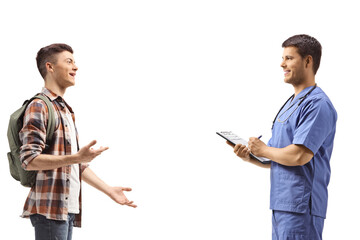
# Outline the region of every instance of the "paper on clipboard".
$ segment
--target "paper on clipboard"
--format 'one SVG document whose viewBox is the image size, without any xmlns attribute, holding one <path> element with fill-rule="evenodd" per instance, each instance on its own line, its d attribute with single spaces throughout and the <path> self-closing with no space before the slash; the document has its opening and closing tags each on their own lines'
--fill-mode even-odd
<svg viewBox="0 0 360 240">
<path fill-rule="evenodd" d="M 237 144 L 241 144 L 247 146 L 248 146 L 248 142 L 245 140 L 239 137 L 235 134 L 230 131 L 223 131 L 219 132 L 215 132 L 219 135 L 230 142 L 235 145 Z M 262 163 L 266 164 L 271 162 L 271 160 L 267 158 L 263 157 L 259 157 L 254 155 L 255 154 L 250 153 L 250 156 L 255 159 Z"/>
</svg>

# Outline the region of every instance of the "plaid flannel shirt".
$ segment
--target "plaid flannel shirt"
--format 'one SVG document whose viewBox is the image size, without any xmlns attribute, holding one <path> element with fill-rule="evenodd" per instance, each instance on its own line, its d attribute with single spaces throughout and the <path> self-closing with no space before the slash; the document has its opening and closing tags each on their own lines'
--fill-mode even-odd
<svg viewBox="0 0 360 240">
<path fill-rule="evenodd" d="M 45 151 L 46 134 L 48 114 L 48 110 L 46 105 L 41 99 L 36 99 L 30 103 L 26 110 L 23 121 L 23 127 L 19 134 L 22 145 L 20 149 L 20 158 L 22 163 L 22 167 L 26 169 L 27 165 L 35 158 L 42 153 L 54 155 L 67 155 L 71 154 L 71 143 L 70 130 L 66 123 L 63 127 L 66 107 L 70 112 L 75 123 L 74 114 L 70 106 L 59 96 L 44 87 L 41 93 L 45 95 L 51 100 L 54 109 L 56 126 L 52 141 L 49 146 Z M 24 206 L 22 217 L 28 217 L 33 214 L 40 214 L 49 219 L 58 220 L 67 220 L 68 212 L 68 202 L 70 183 L 71 165 L 51 170 L 38 171 L 35 184 L 31 189 Z M 79 202 L 80 208 L 80 213 L 75 216 L 74 227 L 81 227 L 81 189 L 80 192 Z M 86 164 L 80 164 L 80 183 L 81 181 L 81 174 L 87 166 Z M 78 140 L 78 135 L 76 130 L 76 137 Z"/>
</svg>

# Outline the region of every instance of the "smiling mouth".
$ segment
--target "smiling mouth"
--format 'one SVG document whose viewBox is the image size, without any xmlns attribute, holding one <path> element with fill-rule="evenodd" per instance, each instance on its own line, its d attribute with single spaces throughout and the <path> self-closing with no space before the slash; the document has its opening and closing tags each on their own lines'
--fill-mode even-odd
<svg viewBox="0 0 360 240">
<path fill-rule="evenodd" d="M 74 73 L 69 73 L 70 76 L 75 77 L 76 74 Z"/>
<path fill-rule="evenodd" d="M 290 70 L 284 70 L 284 74 L 285 76 L 289 74 L 290 72 Z"/>
</svg>

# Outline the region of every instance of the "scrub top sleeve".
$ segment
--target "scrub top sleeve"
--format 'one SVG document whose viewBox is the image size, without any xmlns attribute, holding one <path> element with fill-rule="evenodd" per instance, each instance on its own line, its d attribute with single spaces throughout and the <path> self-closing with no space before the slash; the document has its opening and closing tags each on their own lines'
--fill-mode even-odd
<svg viewBox="0 0 360 240">
<path fill-rule="evenodd" d="M 294 133 L 293 144 L 298 144 L 303 145 L 309 149 L 315 154 L 319 149 L 327 137 L 332 131 L 336 121 L 336 113 L 331 104 L 323 99 L 312 99 L 301 109 L 297 125 Z"/>
</svg>

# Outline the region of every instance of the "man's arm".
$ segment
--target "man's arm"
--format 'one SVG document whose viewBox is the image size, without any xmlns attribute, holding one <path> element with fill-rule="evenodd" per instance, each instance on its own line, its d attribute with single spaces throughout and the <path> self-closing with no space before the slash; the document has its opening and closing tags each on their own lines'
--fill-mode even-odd
<svg viewBox="0 0 360 240">
<path fill-rule="evenodd" d="M 108 149 L 108 147 L 101 147 L 95 150 L 91 147 L 96 144 L 96 140 L 94 140 L 79 150 L 76 154 L 70 155 L 57 155 L 41 154 L 36 157 L 28 163 L 26 170 L 50 170 L 66 166 L 73 164 L 86 163 L 90 162 L 104 151 Z"/>
<path fill-rule="evenodd" d="M 273 161 L 286 166 L 302 166 L 309 162 L 314 156 L 313 152 L 303 145 L 292 144 L 286 147 L 282 148 L 278 148 L 270 147 L 256 137 L 252 137 L 249 141 L 249 145 L 248 145 L 251 150 L 251 152 L 257 156 L 269 158 Z"/>
<path fill-rule="evenodd" d="M 233 147 L 234 149 L 234 153 L 239 157 L 245 161 L 253 164 L 259 167 L 264 168 L 270 168 L 271 166 L 271 164 L 265 164 L 261 163 L 258 161 L 251 158 L 249 154 L 250 154 L 250 149 L 245 146 L 240 144 L 234 145 L 228 141 L 227 140 L 227 144 Z"/>
<path fill-rule="evenodd" d="M 119 204 L 124 205 L 126 205 L 135 208 L 138 206 L 134 204 L 133 205 L 133 201 L 129 201 L 126 197 L 123 191 L 129 191 L 133 190 L 131 188 L 119 187 L 113 187 L 108 185 L 97 176 L 95 174 L 88 166 L 83 172 L 82 175 L 82 179 L 87 183 L 102 192 L 109 196 L 112 199 Z"/>
<path fill-rule="evenodd" d="M 77 154 L 71 155 L 64 155 L 58 156 L 46 154 L 42 154 L 42 152 L 45 148 L 48 114 L 48 110 L 45 103 L 39 99 L 34 99 L 28 106 L 25 112 L 23 120 L 23 127 L 20 132 L 19 135 L 20 140 L 23 144 L 20 149 L 20 159 L 22 163 L 22 167 L 27 170 L 50 170 L 73 164 L 90 162 L 108 148 L 101 147 L 93 151 L 92 146 L 96 144 L 95 140 L 91 142 L 80 150 Z"/>
</svg>

